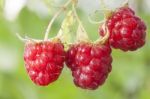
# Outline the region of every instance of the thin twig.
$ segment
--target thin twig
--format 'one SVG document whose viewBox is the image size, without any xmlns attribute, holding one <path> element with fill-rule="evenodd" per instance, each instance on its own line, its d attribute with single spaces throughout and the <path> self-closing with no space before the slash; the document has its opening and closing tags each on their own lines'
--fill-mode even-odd
<svg viewBox="0 0 150 99">
<path fill-rule="evenodd" d="M 88 17 L 89 22 L 93 24 L 101 24 L 105 22 L 104 20 L 99 21 L 95 21 L 91 19 L 90 14 Z"/>
<path fill-rule="evenodd" d="M 99 39 L 93 43 L 100 44 L 104 44 L 108 39 L 110 35 L 110 33 L 107 26 L 106 25 L 106 21 L 102 26 L 102 28 L 105 34 L 105 36 L 100 39 Z"/>
<path fill-rule="evenodd" d="M 106 10 L 107 8 L 105 3 L 104 0 L 100 0 L 100 3 L 102 7 L 101 6 L 102 10 Z"/>
<path fill-rule="evenodd" d="M 83 40 L 89 41 L 89 38 L 87 33 L 78 15 L 75 7 L 75 4 L 73 2 L 72 8 L 78 23 L 79 23 L 78 29 L 77 32 L 77 39 L 79 42 L 82 37 L 82 41 Z M 78 37 L 79 35 L 79 39 Z M 80 33 L 81 32 L 83 33 Z"/>
<path fill-rule="evenodd" d="M 21 40 L 23 42 L 29 41 L 27 39 L 20 36 L 19 33 L 16 33 L 16 35 L 20 41 Z"/>
<path fill-rule="evenodd" d="M 51 29 L 52 25 L 57 17 L 58 17 L 63 10 L 65 10 L 65 9 L 72 1 L 73 0 L 69 0 L 68 2 L 64 4 L 64 6 L 59 9 L 60 10 L 56 12 L 54 16 L 49 23 L 45 33 L 44 41 L 45 40 L 49 39 L 48 38 L 49 32 Z"/>
<path fill-rule="evenodd" d="M 81 22 L 79 17 L 76 11 L 75 5 L 73 3 L 73 10 L 76 18 L 78 22 L 82 28 L 85 33 L 86 31 L 84 27 L 83 28 L 82 22 Z"/>
<path fill-rule="evenodd" d="M 121 6 L 128 6 L 129 0 L 125 0 L 122 4 Z"/>
</svg>

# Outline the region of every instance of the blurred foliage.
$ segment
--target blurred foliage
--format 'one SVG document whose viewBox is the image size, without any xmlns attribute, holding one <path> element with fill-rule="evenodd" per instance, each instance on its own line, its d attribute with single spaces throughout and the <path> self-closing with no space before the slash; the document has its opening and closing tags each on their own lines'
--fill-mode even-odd
<svg viewBox="0 0 150 99">
<path fill-rule="evenodd" d="M 82 89 L 76 87 L 73 83 L 71 73 L 66 67 L 63 70 L 62 74 L 58 80 L 52 84 L 47 87 L 39 87 L 33 84 L 26 73 L 24 66 L 23 59 L 23 51 L 24 45 L 15 35 L 16 32 L 21 33 L 22 37 L 26 35 L 38 39 L 42 39 L 44 35 L 44 31 L 46 27 L 51 16 L 45 18 L 41 18 L 34 12 L 30 10 L 26 7 L 23 8 L 19 14 L 18 18 L 14 21 L 8 21 L 3 14 L 2 9 L 2 0 L 0 2 L 0 52 L 3 49 L 12 53 L 17 52 L 13 57 L 16 61 L 16 65 L 14 65 L 12 71 L 11 69 L 5 70 L 1 68 L 6 66 L 0 63 L 0 99 L 150 99 L 150 53 L 149 55 L 150 47 L 150 41 L 149 43 L 150 36 L 149 32 L 150 32 L 149 28 L 150 24 L 150 14 L 143 11 L 138 13 L 142 18 L 146 22 L 148 31 L 147 32 L 147 41 L 146 45 L 142 48 L 134 52 L 127 52 L 123 53 L 122 51 L 118 50 L 113 50 L 112 57 L 113 55 L 113 69 L 107 80 L 105 84 L 95 91 L 82 90 Z M 98 25 L 94 25 L 88 22 L 87 15 L 86 17 L 83 13 L 81 18 L 89 34 L 90 38 L 94 40 L 98 38 L 98 34 L 97 31 Z M 60 20 L 56 20 L 58 21 L 54 23 L 50 37 L 53 37 L 58 31 L 60 27 Z M 10 61 L 7 55 L 0 55 L 0 60 L 4 59 L 9 63 Z"/>
</svg>

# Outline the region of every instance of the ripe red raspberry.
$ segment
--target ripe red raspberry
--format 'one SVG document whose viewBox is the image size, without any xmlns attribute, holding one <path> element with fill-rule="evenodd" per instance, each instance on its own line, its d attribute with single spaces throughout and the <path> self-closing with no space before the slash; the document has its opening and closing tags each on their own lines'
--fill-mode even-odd
<svg viewBox="0 0 150 99">
<path fill-rule="evenodd" d="M 111 54 L 111 49 L 109 45 L 104 45 L 88 43 L 79 43 L 81 44 L 76 44 L 72 45 L 70 49 L 67 52 L 66 58 L 66 62 L 67 66 L 71 69 L 73 77 L 74 77 L 74 81 L 75 85 L 84 89 L 89 89 L 93 90 L 98 88 L 98 87 L 104 83 L 108 75 L 112 68 L 111 64 L 112 62 L 112 58 L 110 54 Z"/>
<path fill-rule="evenodd" d="M 36 84 L 41 86 L 45 86 L 53 82 L 58 79 L 59 76 L 63 68 L 63 66 L 65 59 L 65 55 L 63 43 L 62 45 L 60 41 L 43 41 L 39 42 L 29 41 L 25 44 L 25 49 L 24 56 L 25 66 L 29 76 L 30 76 L 31 80 Z"/>
<path fill-rule="evenodd" d="M 107 19 L 106 23 L 110 33 L 109 41 L 112 47 L 117 48 L 115 49 L 120 49 L 124 51 L 133 51 L 141 47 L 145 44 L 146 28 L 146 26 L 144 22 L 138 17 L 135 14 L 133 10 L 128 7 L 122 7 L 117 10 Z M 101 36 L 104 36 L 104 33 L 101 27 L 98 29 L 100 30 L 99 32 Z"/>
</svg>

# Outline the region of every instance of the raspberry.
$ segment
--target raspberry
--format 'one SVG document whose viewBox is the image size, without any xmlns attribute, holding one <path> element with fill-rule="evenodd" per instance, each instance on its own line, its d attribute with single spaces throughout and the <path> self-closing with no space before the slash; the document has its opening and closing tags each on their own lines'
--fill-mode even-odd
<svg viewBox="0 0 150 99">
<path fill-rule="evenodd" d="M 88 43 L 78 43 L 80 44 L 75 44 L 71 46 L 69 50 L 67 51 L 66 60 L 66 65 L 71 69 L 73 77 L 74 77 L 74 81 L 75 85 L 84 89 L 88 89 L 93 90 L 97 89 L 98 87 L 104 83 L 108 75 L 111 71 L 112 65 L 111 67 L 112 60 L 111 53 L 111 49 L 109 45 L 104 45 Z"/>
<path fill-rule="evenodd" d="M 25 49 L 24 56 L 25 66 L 29 76 L 30 76 L 31 80 L 36 84 L 41 86 L 45 86 L 53 82 L 58 79 L 59 76 L 63 68 L 63 65 L 65 60 L 65 56 L 64 47 L 60 42 L 61 41 L 44 41 L 40 42 L 28 41 L 25 45 Z"/>
<path fill-rule="evenodd" d="M 145 44 L 146 28 L 146 26 L 144 22 L 138 17 L 135 14 L 133 10 L 128 7 L 122 7 L 117 10 L 107 19 L 106 23 L 110 33 L 109 41 L 112 47 L 118 49 L 120 49 L 124 51 L 133 51 L 141 47 Z M 104 36 L 104 33 L 101 27 L 100 26 L 99 31 L 100 35 L 103 36 Z"/>
</svg>

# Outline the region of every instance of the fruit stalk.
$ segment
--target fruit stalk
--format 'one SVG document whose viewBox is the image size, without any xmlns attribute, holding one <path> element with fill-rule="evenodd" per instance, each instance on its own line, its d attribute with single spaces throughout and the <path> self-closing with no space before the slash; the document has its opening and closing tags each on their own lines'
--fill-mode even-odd
<svg viewBox="0 0 150 99">
<path fill-rule="evenodd" d="M 64 6 L 59 9 L 60 10 L 56 12 L 54 16 L 49 23 L 47 28 L 45 34 L 44 40 L 46 41 L 48 38 L 49 32 L 51 29 L 52 25 L 57 17 L 59 16 L 61 12 L 65 10 L 68 5 L 73 1 L 71 0 L 70 0 L 64 4 Z"/>
<path fill-rule="evenodd" d="M 78 23 L 79 23 L 77 34 L 77 41 L 89 41 L 89 39 L 86 31 L 78 15 L 75 7 L 75 3 L 73 3 L 72 7 L 73 11 Z"/>
<path fill-rule="evenodd" d="M 128 6 L 129 0 L 125 0 L 122 4 L 122 6 Z"/>
<path fill-rule="evenodd" d="M 102 28 L 105 33 L 105 35 L 101 38 L 96 41 L 95 40 L 95 44 L 104 44 L 108 41 L 110 34 L 110 33 L 107 26 L 106 25 L 106 21 L 103 25 L 102 23 Z"/>
<path fill-rule="evenodd" d="M 105 10 L 107 8 L 104 2 L 104 0 L 100 0 L 100 4 L 101 4 L 103 10 Z"/>
</svg>

